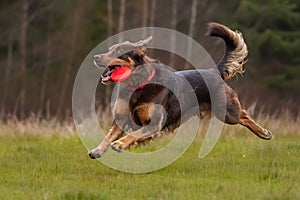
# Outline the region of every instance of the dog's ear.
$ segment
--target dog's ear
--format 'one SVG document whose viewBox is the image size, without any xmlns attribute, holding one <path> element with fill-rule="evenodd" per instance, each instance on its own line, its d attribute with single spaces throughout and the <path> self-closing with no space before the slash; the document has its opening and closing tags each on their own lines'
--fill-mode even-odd
<svg viewBox="0 0 300 200">
<path fill-rule="evenodd" d="M 144 57 L 146 55 L 147 51 L 146 47 L 141 47 L 143 48 L 140 48 L 134 51 L 134 54 L 139 56 L 140 57 Z"/>
<path fill-rule="evenodd" d="M 152 36 L 147 37 L 146 39 L 142 40 L 139 41 L 133 44 L 133 45 L 136 49 L 133 51 L 134 55 L 140 57 L 138 58 L 143 58 L 146 54 L 147 53 L 147 49 L 146 47 L 151 40 L 152 40 Z"/>
<path fill-rule="evenodd" d="M 147 48 L 145 47 L 141 48 L 138 50 L 144 55 L 148 54 L 147 53 Z"/>
<path fill-rule="evenodd" d="M 140 41 L 143 46 L 149 45 L 148 44 L 152 39 L 154 37 L 150 36 L 145 39 Z"/>
<path fill-rule="evenodd" d="M 146 39 L 138 41 L 139 42 L 133 43 L 131 44 L 136 48 L 142 48 L 148 45 L 148 43 L 152 40 L 152 36 L 147 37 Z"/>
</svg>

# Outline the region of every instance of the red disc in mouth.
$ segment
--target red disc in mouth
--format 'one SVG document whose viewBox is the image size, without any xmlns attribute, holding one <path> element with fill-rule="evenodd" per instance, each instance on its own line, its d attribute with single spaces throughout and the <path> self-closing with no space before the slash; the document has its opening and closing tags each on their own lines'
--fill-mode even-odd
<svg viewBox="0 0 300 200">
<path fill-rule="evenodd" d="M 122 66 L 119 68 L 115 69 L 111 75 L 111 77 L 112 81 L 117 82 L 123 81 L 127 79 L 129 79 L 127 78 L 131 75 L 132 69 L 126 66 Z"/>
</svg>

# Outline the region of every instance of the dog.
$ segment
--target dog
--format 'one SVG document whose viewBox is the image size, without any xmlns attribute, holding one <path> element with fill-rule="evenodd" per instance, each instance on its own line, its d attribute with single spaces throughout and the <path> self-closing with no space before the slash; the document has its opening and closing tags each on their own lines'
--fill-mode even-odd
<svg viewBox="0 0 300 200">
<path fill-rule="evenodd" d="M 123 86 L 119 91 L 117 98 L 114 105 L 114 120 L 108 133 L 96 148 L 88 152 L 91 159 L 99 158 L 106 152 L 109 146 L 116 151 L 120 152 L 139 142 L 148 140 L 152 138 L 159 132 L 166 130 L 170 132 L 179 127 L 181 123 L 198 114 L 202 116 L 206 114 L 213 114 L 225 123 L 232 125 L 240 124 L 246 127 L 261 139 L 270 140 L 272 137 L 272 133 L 259 125 L 251 118 L 241 106 L 236 92 L 227 85 L 224 81 L 244 72 L 243 68 L 249 51 L 241 33 L 237 31 L 233 31 L 224 25 L 212 22 L 208 24 L 208 35 L 222 38 L 225 41 L 226 49 L 223 59 L 213 68 L 206 70 L 186 70 L 173 72 L 160 65 L 159 61 L 148 56 L 146 48 L 152 37 L 133 43 L 127 41 L 112 46 L 107 53 L 95 55 L 94 60 L 95 65 L 100 68 L 106 68 L 104 72 L 101 76 L 103 84 L 108 84 L 114 82 L 120 82 Z M 213 108 L 209 87 L 213 88 L 213 94 L 219 94 L 221 90 L 225 92 L 217 101 L 224 103 L 226 111 L 223 118 L 219 112 L 218 105 Z M 126 70 L 126 77 L 117 79 L 113 77 L 114 73 L 118 70 L 120 71 L 121 66 Z M 196 95 L 197 102 L 190 102 L 190 90 Z M 165 83 L 174 86 L 172 90 L 162 84 L 157 83 Z M 127 127 L 131 128 L 132 132 L 124 136 L 125 130 L 131 130 Z M 207 84 L 206 79 L 211 80 L 212 86 Z M 189 84 L 190 89 L 186 89 L 186 80 Z M 179 104 L 183 101 L 183 105 Z"/>
</svg>

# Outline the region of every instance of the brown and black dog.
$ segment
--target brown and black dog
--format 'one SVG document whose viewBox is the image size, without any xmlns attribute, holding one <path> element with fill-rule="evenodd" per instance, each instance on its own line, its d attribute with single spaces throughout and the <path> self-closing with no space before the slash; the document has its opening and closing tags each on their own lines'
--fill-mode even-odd
<svg viewBox="0 0 300 200">
<path fill-rule="evenodd" d="M 224 122 L 228 124 L 240 124 L 246 127 L 259 137 L 268 140 L 272 138 L 271 132 L 263 128 L 247 115 L 246 111 L 242 109 L 237 94 L 222 80 L 227 80 L 239 73 L 243 73 L 243 65 L 248 52 L 247 47 L 240 32 L 231 30 L 226 26 L 216 23 L 209 23 L 208 28 L 208 35 L 222 38 L 226 44 L 226 51 L 224 56 L 220 63 L 214 68 L 206 70 L 188 70 L 173 72 L 160 65 L 158 61 L 147 56 L 145 47 L 151 38 L 132 43 L 128 41 L 112 46 L 107 53 L 95 55 L 94 60 L 95 65 L 99 67 L 107 67 L 102 76 L 102 83 L 107 84 L 113 81 L 111 76 L 113 72 L 121 66 L 126 66 L 132 70 L 131 74 L 128 79 L 121 82 L 124 88 L 119 89 L 119 94 L 115 101 L 114 118 L 111 129 L 97 147 L 89 152 L 90 158 L 98 158 L 102 156 L 110 145 L 114 150 L 121 151 L 138 142 L 147 140 L 155 136 L 158 132 L 167 130 L 172 131 L 181 125 L 181 123 L 187 120 L 196 114 L 211 113 Z M 218 101 L 224 103 L 226 111 L 224 117 L 219 114 Z M 190 97 L 191 91 L 187 91 L 186 82 L 189 83 L 193 94 L 195 94 L 197 102 L 193 102 Z M 212 106 L 213 102 L 211 94 L 221 97 L 216 100 L 218 106 Z M 123 136 L 125 132 L 125 127 L 131 127 L 133 131 L 129 134 Z M 162 84 L 163 83 L 174 86 L 172 90 Z M 224 95 L 222 95 L 220 91 L 224 91 Z M 185 105 L 180 105 L 181 101 Z M 212 91 L 208 89 L 213 87 Z"/>
</svg>

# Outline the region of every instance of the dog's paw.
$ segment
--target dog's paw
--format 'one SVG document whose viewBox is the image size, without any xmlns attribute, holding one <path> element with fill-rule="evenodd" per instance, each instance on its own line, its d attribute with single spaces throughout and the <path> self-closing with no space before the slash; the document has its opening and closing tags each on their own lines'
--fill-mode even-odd
<svg viewBox="0 0 300 200">
<path fill-rule="evenodd" d="M 100 158 L 107 150 L 107 148 L 96 148 L 88 152 L 89 157 L 92 159 Z"/>
<path fill-rule="evenodd" d="M 124 150 L 126 147 L 124 143 L 118 140 L 116 141 L 111 144 L 111 148 L 116 151 L 119 152 L 125 151 Z"/>
<path fill-rule="evenodd" d="M 272 134 L 269 130 L 265 129 L 264 130 L 264 136 L 262 138 L 266 140 L 271 140 L 272 138 Z"/>
</svg>

